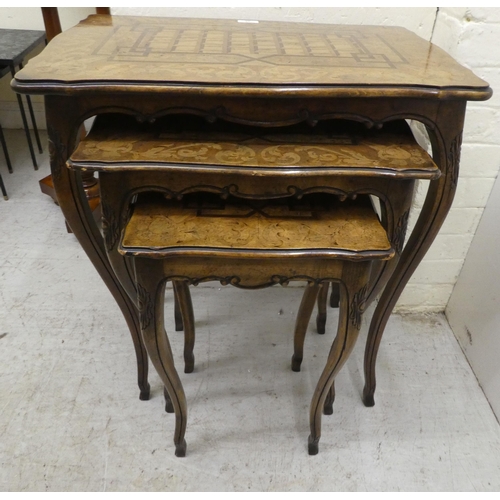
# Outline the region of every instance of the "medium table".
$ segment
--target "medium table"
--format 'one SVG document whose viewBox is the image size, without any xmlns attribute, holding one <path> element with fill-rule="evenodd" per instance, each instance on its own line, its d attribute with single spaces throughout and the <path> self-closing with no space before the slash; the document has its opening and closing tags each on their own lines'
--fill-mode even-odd
<svg viewBox="0 0 500 500">
<path fill-rule="evenodd" d="M 7 29 L 0 29 L 0 78 L 8 74 L 14 77 L 17 67 L 23 69 L 23 61 L 26 56 L 37 47 L 46 43 L 45 31 L 31 30 Z M 38 168 L 32 143 L 28 124 L 21 96 L 17 93 L 17 99 L 30 152 L 34 167 L 37 171 Z M 31 101 L 29 94 L 26 97 L 39 152 L 42 153 L 42 149 Z M 2 134 L 1 138 L 7 164 L 10 173 L 12 173 L 12 168 L 8 154 L 6 145 Z"/>
<path fill-rule="evenodd" d="M 45 50 L 16 75 L 13 87 L 19 93 L 45 95 L 52 175 L 59 202 L 68 223 L 118 303 L 132 333 L 138 359 L 141 393 L 149 392 L 147 382 L 147 355 L 140 340 L 138 311 L 106 258 L 105 243 L 92 217 L 82 186 L 82 173 L 67 169 L 66 162 L 76 145 L 80 125 L 88 118 L 98 114 L 116 112 L 135 116 L 138 121 L 153 121 L 160 116 L 188 113 L 203 117 L 210 122 L 219 119 L 241 124 L 271 127 L 306 122 L 312 126 L 324 119 L 346 119 L 363 123 L 368 127 L 382 127 L 386 122 L 403 119 L 417 120 L 425 125 L 432 145 L 433 157 L 441 172 L 440 178 L 432 180 L 419 219 L 381 296 L 371 321 L 365 366 L 364 403 L 373 406 L 375 386 L 375 358 L 386 323 L 405 286 L 432 243 L 450 208 L 457 186 L 463 126 L 467 100 L 487 100 L 493 94 L 487 83 L 456 62 L 442 50 L 404 29 L 395 27 L 334 25 L 201 19 L 129 17 L 95 15 L 53 39 Z M 406 213 L 397 223 L 404 235 L 408 218 Z"/>
</svg>

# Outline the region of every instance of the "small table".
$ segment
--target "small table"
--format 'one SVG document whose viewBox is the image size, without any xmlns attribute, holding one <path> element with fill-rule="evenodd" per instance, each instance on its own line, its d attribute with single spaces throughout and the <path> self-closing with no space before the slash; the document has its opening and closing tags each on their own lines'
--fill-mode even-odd
<svg viewBox="0 0 500 500">
<path fill-rule="evenodd" d="M 211 121 L 221 119 L 236 123 L 269 127 L 305 122 L 313 126 L 320 120 L 330 118 L 354 120 L 370 127 L 381 127 L 388 121 L 412 118 L 424 124 L 431 140 L 434 160 L 440 170 L 440 177 L 432 181 L 420 216 L 398 263 L 381 296 L 371 321 L 369 333 L 369 357 L 365 358 L 364 404 L 374 405 L 375 377 L 375 358 L 386 323 L 406 284 L 428 250 L 446 217 L 457 187 L 463 126 L 467 101 L 486 100 L 493 94 L 487 83 L 459 64 L 439 48 L 404 29 L 398 27 L 333 25 L 201 19 L 172 19 L 95 15 L 55 38 L 42 53 L 16 75 L 13 87 L 19 93 L 45 95 L 52 175 L 59 203 L 71 228 L 118 303 L 132 333 L 139 365 L 139 385 L 147 379 L 147 356 L 141 342 L 138 310 L 112 269 L 106 255 L 105 243 L 94 221 L 82 187 L 82 173 L 68 169 L 65 164 L 77 144 L 79 126 L 88 118 L 98 114 L 118 112 L 135 116 L 138 121 L 153 121 L 159 116 L 192 113 Z M 406 229 L 407 216 L 396 223 Z M 291 185 L 295 171 L 290 167 Z"/>
<path fill-rule="evenodd" d="M 0 29 L 0 78 L 10 73 L 13 78 L 15 77 L 16 67 L 23 68 L 23 61 L 26 55 L 39 46 L 46 43 L 45 31 L 9 29 Z M 17 94 L 17 98 L 25 132 L 34 168 L 37 170 L 38 168 L 25 111 L 21 96 Z M 26 97 L 39 152 L 43 153 L 30 97 L 28 94 Z M 1 138 L 8 169 L 12 174 L 12 167 L 2 132 Z"/>
</svg>

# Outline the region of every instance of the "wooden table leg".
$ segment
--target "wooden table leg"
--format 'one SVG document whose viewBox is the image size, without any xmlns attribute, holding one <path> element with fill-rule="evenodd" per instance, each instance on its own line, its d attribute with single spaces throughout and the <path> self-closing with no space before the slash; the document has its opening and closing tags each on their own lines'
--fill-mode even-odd
<svg viewBox="0 0 500 500">
<path fill-rule="evenodd" d="M 413 199 L 415 181 L 411 179 L 399 180 L 395 179 L 386 185 L 385 201 L 381 200 L 382 216 L 382 224 L 386 230 L 392 245 L 396 251 L 396 255 L 388 261 L 374 261 L 372 266 L 368 299 L 369 304 L 380 294 L 397 264 L 403 248 L 410 209 Z M 324 334 L 327 316 L 326 308 L 328 288 L 328 284 L 320 290 L 318 297 L 318 314 L 316 320 L 318 334 Z M 332 291 L 330 299 L 330 307 L 339 307 L 339 284 L 332 281 Z M 369 187 L 366 192 L 370 192 Z"/>
<path fill-rule="evenodd" d="M 316 319 L 316 323 L 317 329 L 318 334 L 324 334 L 325 330 L 327 315 L 326 308 L 328 292 L 330 284 L 327 282 L 323 283 L 319 292 L 317 301 L 318 307 L 318 311 Z M 338 288 L 337 283 L 333 283 L 332 288 Z"/>
<path fill-rule="evenodd" d="M 294 334 L 294 353 L 292 357 L 292 370 L 299 373 L 303 355 L 303 347 L 308 324 L 317 298 L 320 287 L 319 285 L 308 285 L 305 289 L 297 315 Z"/>
<path fill-rule="evenodd" d="M 363 401 L 366 406 L 373 406 L 376 384 L 375 367 L 378 350 L 385 327 L 396 303 L 410 278 L 431 245 L 443 223 L 450 208 L 455 194 L 458 177 L 461 142 L 466 103 L 458 101 L 448 101 L 440 104 L 440 110 L 438 122 L 434 123 L 423 120 L 427 127 L 432 145 L 434 162 L 440 167 L 442 174 L 438 180 L 431 181 L 424 204 L 416 225 L 404 249 L 398 264 L 391 276 L 384 290 L 376 308 L 371 322 L 366 346 L 364 367 L 365 375 L 365 385 L 363 393 Z"/>
<path fill-rule="evenodd" d="M 138 368 L 138 382 L 140 390 L 140 399 L 149 399 L 150 389 L 147 379 L 148 371 L 148 362 L 147 353 L 142 342 L 137 308 L 128 296 L 113 271 L 107 257 L 103 239 L 94 221 L 84 192 L 80 175 L 66 167 L 66 162 L 74 147 L 81 124 L 86 117 L 79 114 L 79 105 L 78 100 L 57 96 L 45 96 L 51 169 L 58 202 L 67 221 L 76 237 L 115 299 L 122 312 L 131 333 L 136 353 Z"/>
<path fill-rule="evenodd" d="M 339 319 L 339 326 L 336 338 L 330 351 L 326 365 L 320 377 L 313 396 L 310 409 L 310 428 L 311 432 L 308 441 L 308 449 L 310 456 L 318 453 L 318 447 L 321 434 L 321 419 L 323 410 L 332 385 L 336 376 L 348 358 L 356 342 L 361 325 L 361 318 L 365 306 L 371 261 L 354 263 L 346 261 L 343 266 L 340 300 Z"/>
<path fill-rule="evenodd" d="M 164 329 L 164 298 L 166 281 L 163 274 L 163 262 L 160 260 L 136 258 L 136 269 L 137 285 L 141 327 L 144 342 L 151 360 L 163 383 L 169 397 L 166 401 L 173 406 L 176 419 L 174 435 L 175 455 L 179 457 L 186 456 L 186 442 L 184 438 L 187 420 L 187 407 L 185 395 L 180 379 L 174 365 L 174 361 L 168 337 Z"/>
<path fill-rule="evenodd" d="M 381 203 L 382 211 L 382 225 L 386 229 L 389 239 L 396 253 L 393 258 L 387 261 L 375 261 L 372 266 L 367 304 L 371 304 L 379 295 L 382 291 L 399 262 L 404 245 L 409 215 L 413 200 L 415 180 L 405 180 L 395 181 L 387 186 L 390 193 L 385 194 L 388 200 L 387 206 L 385 203 Z"/>
<path fill-rule="evenodd" d="M 181 314 L 181 318 L 184 318 L 183 324 L 185 341 L 184 344 L 184 349 L 185 373 L 193 373 L 195 360 L 193 351 L 194 351 L 195 338 L 194 315 L 193 307 L 189 290 L 187 283 L 182 281 L 174 281 L 173 283 L 176 299 L 176 306 Z"/>
</svg>

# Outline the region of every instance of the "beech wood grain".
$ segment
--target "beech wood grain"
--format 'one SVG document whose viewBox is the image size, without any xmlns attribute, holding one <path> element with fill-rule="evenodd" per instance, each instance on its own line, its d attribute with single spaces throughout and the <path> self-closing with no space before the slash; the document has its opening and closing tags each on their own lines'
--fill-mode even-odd
<svg viewBox="0 0 500 500">
<path fill-rule="evenodd" d="M 194 199 L 189 203 L 174 202 L 169 200 L 151 201 L 139 201 L 134 207 L 133 215 L 126 226 L 119 251 L 126 255 L 194 256 L 211 255 L 228 257 L 232 255 L 278 257 L 308 256 L 312 257 L 341 256 L 354 259 L 390 258 L 393 254 L 387 236 L 367 198 L 361 198 L 353 202 L 336 203 L 322 199 L 316 202 L 316 197 L 312 195 L 307 199 L 293 202 L 280 200 L 259 203 L 237 200 L 216 205 Z"/>
<path fill-rule="evenodd" d="M 246 126 L 220 121 L 214 124 L 207 124 L 205 120 L 187 115 L 179 115 L 158 120 L 151 124 L 139 124 L 134 118 L 121 115 L 106 115 L 99 118 L 86 138 L 81 141 L 68 163 L 71 168 L 101 171 L 148 170 L 177 171 L 188 168 L 190 172 L 226 172 L 230 169 L 245 175 L 260 175 L 280 172 L 284 175 L 309 173 L 333 175 L 361 175 L 432 179 L 439 177 L 440 171 L 427 152 L 417 144 L 406 122 L 401 120 L 386 124 L 382 130 L 371 130 L 359 123 L 346 120 L 324 120 L 313 127 L 306 124 L 299 124 L 292 126 L 267 128 Z"/>
<path fill-rule="evenodd" d="M 70 86 L 79 91 L 88 86 L 96 87 L 114 85 L 118 91 L 128 87 L 144 87 L 153 82 L 157 90 L 174 85 L 195 86 L 232 85 L 236 93 L 247 87 L 264 86 L 281 87 L 305 85 L 317 87 L 352 88 L 350 92 L 367 96 L 380 95 L 382 91 L 396 91 L 399 96 L 424 95 L 435 98 L 456 95 L 469 99 L 483 99 L 489 92 L 487 83 L 459 64 L 441 49 L 403 28 L 387 26 L 361 26 L 271 22 L 263 21 L 251 23 L 234 20 L 170 18 L 93 15 L 72 28 L 55 37 L 46 50 L 46 56 L 32 61 L 16 78 L 17 82 L 33 85 L 32 92 L 47 92 Z"/>
</svg>

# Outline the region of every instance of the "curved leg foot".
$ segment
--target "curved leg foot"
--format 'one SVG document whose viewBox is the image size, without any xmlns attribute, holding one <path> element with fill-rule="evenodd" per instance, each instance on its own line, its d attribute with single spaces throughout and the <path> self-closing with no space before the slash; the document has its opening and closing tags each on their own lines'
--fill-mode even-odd
<svg viewBox="0 0 500 500">
<path fill-rule="evenodd" d="M 184 372 L 189 373 L 193 372 L 195 359 L 194 359 L 195 329 L 195 324 L 193 307 L 189 290 L 189 287 L 186 282 L 180 281 L 174 281 L 173 284 L 178 305 L 183 321 L 185 342 L 184 343 L 184 357 L 185 367 Z"/>
<path fill-rule="evenodd" d="M 191 356 L 188 358 L 185 357 L 185 366 L 184 373 L 191 373 L 194 371 L 195 359 L 194 354 L 191 353 Z"/>
<path fill-rule="evenodd" d="M 292 359 L 292 370 L 298 372 L 300 368 L 303 357 L 303 349 L 306 332 L 319 290 L 318 284 L 313 286 L 306 286 L 299 309 L 296 320 L 294 335 L 294 353 Z"/>
<path fill-rule="evenodd" d="M 170 413 L 174 413 L 174 409 L 171 398 L 170 397 L 166 388 L 164 387 L 163 393 L 164 391 L 165 407 L 165 412 Z"/>
<path fill-rule="evenodd" d="M 340 291 L 339 284 L 337 283 L 332 283 L 332 289 L 330 297 L 330 307 L 333 308 L 337 308 L 339 307 L 340 295 Z"/>
<path fill-rule="evenodd" d="M 311 455 L 317 455 L 319 451 L 319 436 L 318 438 L 314 438 L 310 435 L 308 438 L 308 454 Z"/>
<path fill-rule="evenodd" d="M 374 392 L 375 388 L 372 389 L 374 390 L 367 389 L 366 385 L 363 392 L 363 402 L 366 407 L 373 407 L 375 404 L 374 396 Z"/>
<path fill-rule="evenodd" d="M 292 371 L 296 372 L 300 372 L 301 371 L 301 367 L 302 357 L 298 358 L 295 354 L 292 356 L 291 365 Z"/>
<path fill-rule="evenodd" d="M 317 301 L 318 309 L 318 313 L 316 318 L 316 322 L 317 330 L 318 334 L 324 334 L 325 330 L 327 315 L 326 306 L 328 294 L 329 284 L 328 282 L 322 284 L 319 291 Z"/>
<path fill-rule="evenodd" d="M 175 445 L 175 456 L 180 457 L 185 457 L 186 453 L 187 445 L 185 439 L 183 439 L 181 443 Z"/>
<path fill-rule="evenodd" d="M 325 334 L 326 326 L 326 321 L 327 317 L 326 313 L 322 314 L 318 312 L 316 319 L 317 333 L 320 334 Z"/>
<path fill-rule="evenodd" d="M 150 398 L 150 387 L 149 383 L 146 382 L 147 386 L 140 390 L 140 394 L 139 399 L 145 401 L 149 400 Z"/>
<path fill-rule="evenodd" d="M 331 387 L 329 391 L 323 408 L 323 412 L 325 415 L 329 415 L 333 414 L 333 404 L 335 400 L 335 387 L 333 382 Z"/>
</svg>

